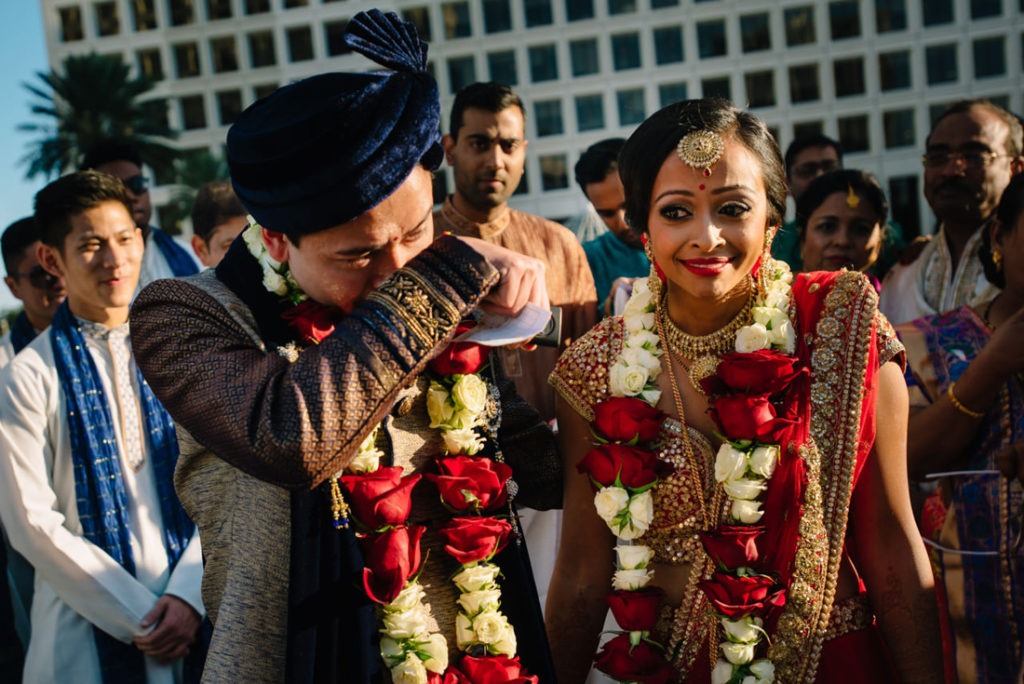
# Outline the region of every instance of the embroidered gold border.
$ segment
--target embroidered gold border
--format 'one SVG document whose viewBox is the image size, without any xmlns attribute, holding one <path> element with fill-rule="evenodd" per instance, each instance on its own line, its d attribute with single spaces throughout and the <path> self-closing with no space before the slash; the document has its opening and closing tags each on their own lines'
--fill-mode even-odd
<svg viewBox="0 0 1024 684">
<path fill-rule="evenodd" d="M 393 314 L 399 318 L 419 343 L 426 347 L 432 348 L 443 340 L 447 331 L 459 322 L 460 316 L 458 309 L 439 293 L 433 285 L 414 271 L 402 270 L 394 273 L 374 292 L 366 298 L 377 301 L 386 307 Z"/>
</svg>

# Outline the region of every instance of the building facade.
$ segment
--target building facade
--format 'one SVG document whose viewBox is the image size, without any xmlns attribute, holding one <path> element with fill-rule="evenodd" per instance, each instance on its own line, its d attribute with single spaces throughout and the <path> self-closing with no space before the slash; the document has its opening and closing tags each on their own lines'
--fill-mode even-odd
<svg viewBox="0 0 1024 684">
<path fill-rule="evenodd" d="M 457 89 L 476 80 L 495 80 L 511 84 L 526 102 L 529 145 L 526 174 L 512 204 L 521 210 L 562 220 L 586 208 L 571 173 L 580 151 L 601 138 L 627 135 L 648 115 L 670 101 L 713 94 L 726 97 L 766 120 L 784 149 L 795 136 L 818 131 L 842 140 L 848 167 L 874 171 L 887 190 L 895 217 L 909 234 L 932 232 L 934 220 L 922 196 L 920 157 L 932 118 L 952 101 L 969 96 L 986 96 L 1019 113 L 1024 105 L 1024 0 L 42 0 L 49 61 L 55 69 L 68 54 L 87 52 L 116 55 L 159 82 L 155 94 L 168 98 L 168 122 L 182 133 L 177 144 L 184 150 L 222 150 L 227 127 L 244 107 L 283 84 L 323 71 L 369 69 L 366 59 L 348 52 L 340 38 L 349 16 L 369 7 L 393 10 L 414 23 L 430 45 L 431 66 L 440 86 L 442 111 L 447 113 Z M 435 182 L 438 199 L 451 187 L 451 170 L 444 169 Z"/>
</svg>

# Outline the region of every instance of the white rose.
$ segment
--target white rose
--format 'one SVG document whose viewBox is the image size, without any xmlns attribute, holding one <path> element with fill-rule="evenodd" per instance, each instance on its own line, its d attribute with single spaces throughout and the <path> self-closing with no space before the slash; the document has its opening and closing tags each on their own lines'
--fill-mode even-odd
<svg viewBox="0 0 1024 684">
<path fill-rule="evenodd" d="M 486 383 L 476 374 L 468 374 L 460 377 L 454 384 L 452 388 L 452 396 L 457 406 L 475 414 L 482 412 L 485 408 L 488 391 Z"/>
<path fill-rule="evenodd" d="M 788 311 L 789 302 L 791 291 L 788 285 L 784 285 L 771 287 L 765 297 L 765 305 L 774 308 L 779 309 L 784 311 Z"/>
<path fill-rule="evenodd" d="M 423 663 L 416 654 L 409 654 L 404 661 L 391 669 L 391 673 L 393 684 L 426 684 L 428 676 Z"/>
<path fill-rule="evenodd" d="M 631 570 L 618 570 L 614 572 L 612 583 L 614 589 L 631 591 L 643 588 L 647 585 L 652 577 L 652 573 L 647 569 L 633 569 Z"/>
<path fill-rule="evenodd" d="M 473 630 L 475 633 L 477 642 L 485 644 L 495 644 L 506 639 L 511 627 L 503 614 L 495 611 L 481 613 L 473 619 Z"/>
<path fill-rule="evenodd" d="M 446 430 L 441 432 L 447 449 L 450 454 L 459 454 L 474 455 L 480 451 L 484 446 L 484 442 L 480 436 L 472 429 L 460 429 L 456 430 Z"/>
<path fill-rule="evenodd" d="M 402 639 L 411 638 L 427 632 L 426 614 L 421 605 L 413 609 L 402 611 L 383 611 L 383 627 L 386 634 L 396 639 Z"/>
<path fill-rule="evenodd" d="M 458 599 L 459 605 L 466 614 L 472 616 L 485 611 L 494 611 L 498 610 L 500 597 L 500 591 L 496 589 L 490 589 L 461 593 Z"/>
<path fill-rule="evenodd" d="M 766 488 L 766 483 L 761 480 L 754 480 L 744 478 L 725 482 L 723 486 L 727 494 L 734 499 L 748 500 L 752 500 L 758 497 Z"/>
<path fill-rule="evenodd" d="M 724 442 L 719 449 L 716 456 L 715 465 L 715 477 L 717 482 L 735 481 L 742 477 L 746 471 L 747 465 L 747 457 L 746 452 L 736 449 L 730 442 Z"/>
<path fill-rule="evenodd" d="M 732 677 L 734 666 L 729 662 L 719 659 L 711 675 L 711 680 L 712 684 L 728 684 Z"/>
<path fill-rule="evenodd" d="M 452 578 L 453 582 L 461 592 L 466 592 L 479 591 L 493 586 L 499 571 L 499 566 L 489 563 L 478 563 L 477 565 L 465 567 Z"/>
<path fill-rule="evenodd" d="M 647 546 L 638 544 L 636 545 L 622 545 L 616 546 L 615 551 L 617 555 L 617 567 L 623 570 L 632 570 L 646 568 L 653 557 L 653 550 Z"/>
<path fill-rule="evenodd" d="M 660 390 L 651 389 L 642 391 L 639 396 L 646 402 L 652 406 L 656 406 L 660 398 L 661 394 Z M 657 375 L 656 373 L 652 374 L 652 379 Z"/>
<path fill-rule="evenodd" d="M 788 320 L 786 313 L 774 307 L 753 307 L 751 311 L 754 321 L 764 326 L 770 330 L 773 330 L 784 322 Z"/>
<path fill-rule="evenodd" d="M 631 334 L 628 340 L 629 345 L 633 347 L 639 347 L 648 350 L 658 349 L 660 345 L 660 340 L 655 332 L 648 330 L 644 330 Z"/>
<path fill-rule="evenodd" d="M 629 512 L 633 527 L 646 531 L 649 527 L 653 518 L 653 498 L 650 489 L 632 497 L 629 503 Z"/>
<path fill-rule="evenodd" d="M 762 325 L 758 323 L 754 323 L 740 329 L 736 337 L 735 350 L 744 354 L 760 350 L 765 349 L 769 346 L 769 334 L 767 329 Z"/>
<path fill-rule="evenodd" d="M 487 650 L 490 655 L 505 655 L 509 657 L 515 657 L 517 649 L 517 642 L 514 630 L 510 628 L 506 631 L 505 637 L 488 646 Z"/>
<path fill-rule="evenodd" d="M 749 670 L 763 682 L 773 682 L 775 671 L 774 665 L 769 659 L 758 659 L 750 664 Z"/>
<path fill-rule="evenodd" d="M 482 413 L 464 408 L 456 408 L 447 425 L 454 429 L 470 429 L 478 426 L 482 424 Z"/>
<path fill-rule="evenodd" d="M 738 665 L 742 665 L 751 662 L 754 657 L 755 644 L 727 643 L 720 644 L 723 654 L 728 662 Z"/>
<path fill-rule="evenodd" d="M 263 285 L 268 291 L 281 296 L 287 294 L 287 284 L 284 278 L 274 270 L 266 269 L 263 274 Z"/>
<path fill-rule="evenodd" d="M 595 495 L 594 503 L 598 514 L 604 521 L 610 525 L 613 518 L 619 515 L 626 509 L 629 504 L 629 495 L 627 491 L 621 487 L 611 486 L 601 488 Z"/>
<path fill-rule="evenodd" d="M 430 428 L 436 428 L 447 425 L 454 413 L 454 407 L 449 401 L 449 393 L 443 386 L 436 382 L 431 382 L 427 392 L 426 404 L 428 413 L 431 419 Z"/>
<path fill-rule="evenodd" d="M 649 306 L 652 295 L 648 278 L 641 277 L 633 280 L 633 297 L 637 299 L 648 299 L 647 303 Z"/>
<path fill-rule="evenodd" d="M 655 314 L 651 312 L 638 313 L 625 315 L 623 320 L 625 328 L 629 334 L 633 334 L 642 330 L 650 330 L 654 328 L 655 324 Z"/>
<path fill-rule="evenodd" d="M 758 446 L 752 451 L 749 457 L 749 466 L 752 472 L 766 479 L 771 477 L 779 459 L 779 447 L 774 445 L 768 445 L 766 446 Z"/>
<path fill-rule="evenodd" d="M 785 353 L 792 354 L 795 350 L 795 345 L 796 339 L 795 330 L 788 318 L 771 331 L 772 339 L 772 344 L 776 346 Z"/>
<path fill-rule="evenodd" d="M 648 380 L 649 374 L 643 366 L 628 366 L 620 361 L 610 369 L 609 382 L 611 393 L 616 396 L 635 396 L 643 390 Z"/>
<path fill-rule="evenodd" d="M 659 358 L 646 349 L 640 346 L 628 346 L 621 351 L 620 360 L 630 366 L 639 366 L 647 370 L 649 375 L 652 370 L 661 368 L 661 362 Z"/>
<path fill-rule="evenodd" d="M 386 611 L 401 612 L 411 610 L 421 606 L 421 602 L 425 595 L 423 587 L 417 582 L 412 582 L 402 589 L 398 596 L 385 608 Z"/>
<path fill-rule="evenodd" d="M 443 635 L 435 633 L 430 635 L 428 642 L 422 642 L 417 644 L 419 653 L 423 661 L 426 670 L 440 674 L 444 672 L 448 666 L 448 647 L 446 639 Z"/>
<path fill-rule="evenodd" d="M 634 281 L 632 293 L 623 310 L 624 317 L 640 315 L 647 313 L 652 308 L 653 296 L 645 279 L 638 278 Z"/>
<path fill-rule="evenodd" d="M 374 472 L 379 468 L 380 460 L 382 454 L 378 451 L 361 452 L 350 462 L 349 469 L 353 472 L 359 474 Z"/>
<path fill-rule="evenodd" d="M 405 652 L 403 647 L 399 642 L 392 638 L 387 636 L 381 636 L 380 643 L 381 654 L 389 667 L 393 666 L 405 659 Z"/>
<path fill-rule="evenodd" d="M 471 619 L 463 613 L 457 613 L 455 621 L 455 633 L 457 646 L 461 650 L 465 650 L 467 646 L 471 645 L 476 642 L 476 636 L 473 628 Z"/>
<path fill-rule="evenodd" d="M 733 518 L 744 524 L 754 524 L 760 521 L 763 516 L 763 511 L 761 511 L 761 502 L 749 500 L 734 500 L 732 503 L 731 513 Z"/>
<path fill-rule="evenodd" d="M 722 618 L 721 623 L 731 642 L 740 643 L 756 643 L 760 640 L 762 633 L 760 629 L 764 621 L 760 618 L 745 618 L 738 620 L 731 620 L 727 618 Z"/>
<path fill-rule="evenodd" d="M 262 230 L 253 217 L 247 216 L 248 225 L 246 229 L 243 233 L 243 240 L 251 252 L 257 252 L 262 251 L 265 247 L 262 238 Z"/>
</svg>

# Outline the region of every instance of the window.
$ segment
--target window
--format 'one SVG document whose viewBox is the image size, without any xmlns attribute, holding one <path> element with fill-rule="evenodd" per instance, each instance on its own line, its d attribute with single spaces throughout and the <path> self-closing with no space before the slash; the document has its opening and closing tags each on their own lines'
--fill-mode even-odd
<svg viewBox="0 0 1024 684">
<path fill-rule="evenodd" d="M 594 18 L 594 11 L 593 0 L 565 0 L 566 16 L 569 21 L 578 21 Z"/>
<path fill-rule="evenodd" d="M 224 126 L 232 125 L 243 109 L 242 102 L 242 95 L 239 90 L 217 91 L 216 96 L 220 124 Z"/>
<path fill-rule="evenodd" d="M 514 51 L 509 50 L 495 53 L 489 53 L 487 57 L 489 76 L 491 81 L 513 86 L 518 84 L 518 74 L 516 62 L 516 57 Z"/>
<path fill-rule="evenodd" d="M 213 61 L 213 69 L 214 73 L 219 73 L 237 71 L 239 67 L 236 48 L 235 38 L 231 36 L 213 39 L 210 42 Z"/>
<path fill-rule="evenodd" d="M 837 40 L 860 36 L 861 32 L 859 0 L 839 0 L 829 3 L 830 32 L 832 40 Z"/>
<path fill-rule="evenodd" d="M 192 130 L 206 127 L 206 117 L 204 104 L 202 95 L 194 95 L 182 97 L 180 101 L 180 107 L 182 122 L 182 127 L 186 130 Z"/>
<path fill-rule="evenodd" d="M 253 88 L 254 99 L 258 100 L 268 96 L 278 89 L 278 85 L 275 83 L 268 83 L 255 86 Z"/>
<path fill-rule="evenodd" d="M 59 8 L 59 16 L 61 27 L 61 42 L 70 42 L 82 40 L 84 36 L 82 22 L 81 9 L 77 6 Z"/>
<path fill-rule="evenodd" d="M 102 2 L 94 4 L 94 8 L 96 17 L 97 34 L 102 37 L 115 35 L 120 32 L 120 23 L 117 6 L 115 2 Z"/>
<path fill-rule="evenodd" d="M 1006 75 L 1007 69 L 1004 40 L 1003 36 L 974 40 L 973 45 L 974 73 L 975 78 L 982 78 Z"/>
<path fill-rule="evenodd" d="M 131 5 L 134 29 L 137 32 L 151 30 L 157 28 L 157 21 L 154 0 L 132 0 Z"/>
<path fill-rule="evenodd" d="M 472 56 L 466 56 L 462 57 L 455 57 L 447 59 L 448 72 L 450 88 L 453 95 L 463 88 L 477 81 L 476 74 L 475 63 Z"/>
<path fill-rule="evenodd" d="M 816 37 L 814 19 L 814 8 L 810 6 L 785 9 L 784 18 L 787 46 L 796 46 L 815 43 Z"/>
<path fill-rule="evenodd" d="M 763 71 L 752 72 L 745 75 L 745 84 L 748 106 L 752 108 L 759 107 L 770 107 L 776 105 L 774 73 L 771 69 Z"/>
<path fill-rule="evenodd" d="M 816 64 L 800 65 L 789 68 L 790 93 L 791 102 L 798 103 L 815 101 L 820 99 L 820 92 L 818 74 L 818 68 Z"/>
<path fill-rule="evenodd" d="M 471 35 L 471 26 L 468 2 L 447 2 L 442 5 L 442 15 L 446 39 L 454 39 L 468 37 Z"/>
<path fill-rule="evenodd" d="M 268 66 L 276 65 L 276 54 L 273 33 L 270 31 L 255 32 L 248 35 L 248 41 L 250 57 L 250 64 L 252 68 L 258 68 Z"/>
<path fill-rule="evenodd" d="M 883 113 L 883 123 L 885 148 L 892 148 L 912 146 L 916 144 L 914 121 L 914 109 L 901 109 Z"/>
<path fill-rule="evenodd" d="M 673 103 L 688 99 L 688 88 L 686 82 L 675 82 L 659 85 L 659 106 L 663 107 Z"/>
<path fill-rule="evenodd" d="M 953 23 L 954 17 L 953 0 L 921 0 L 922 23 L 926 26 Z"/>
<path fill-rule="evenodd" d="M 639 33 L 629 33 L 627 34 L 611 35 L 611 49 L 613 61 L 613 66 L 616 71 L 620 71 L 637 68 L 641 67 L 641 59 Z"/>
<path fill-rule="evenodd" d="M 870 144 L 868 128 L 868 120 L 866 115 L 855 115 L 857 116 L 838 117 L 837 123 L 839 138 L 845 153 L 864 152 L 870 150 Z"/>
<path fill-rule="evenodd" d="M 863 60 L 859 57 L 835 60 L 833 66 L 835 93 L 836 97 L 843 97 L 864 94 L 866 87 Z"/>
<path fill-rule="evenodd" d="M 194 23 L 194 9 L 192 0 L 169 0 L 170 4 L 170 17 L 172 26 L 178 26 L 190 24 Z"/>
<path fill-rule="evenodd" d="M 646 117 L 643 88 L 633 89 L 618 91 L 616 95 L 619 123 L 620 126 L 631 126 L 641 123 Z"/>
<path fill-rule="evenodd" d="M 802 122 L 794 123 L 793 127 L 794 139 L 799 139 L 822 134 L 824 130 L 823 122 L 819 121 L 806 121 Z"/>
<path fill-rule="evenodd" d="M 213 20 L 227 19 L 232 17 L 232 13 L 231 0 L 207 0 L 207 13 L 208 19 Z"/>
<path fill-rule="evenodd" d="M 698 54 L 701 59 L 723 56 L 727 53 L 727 46 L 724 20 L 711 20 L 697 23 Z"/>
<path fill-rule="evenodd" d="M 286 9 L 290 9 L 308 6 L 310 0 L 283 0 L 283 7 Z"/>
<path fill-rule="evenodd" d="M 925 53 L 926 68 L 928 84 L 932 85 L 958 81 L 958 68 L 957 47 L 955 43 L 927 47 Z"/>
<path fill-rule="evenodd" d="M 571 67 L 573 77 L 582 76 L 599 73 L 600 68 L 598 48 L 596 39 L 583 39 L 579 40 L 573 40 L 569 44 Z"/>
<path fill-rule="evenodd" d="M 629 13 L 637 12 L 637 4 L 636 0 L 608 0 L 608 11 L 609 15 L 615 15 Z"/>
<path fill-rule="evenodd" d="M 908 241 L 921 234 L 919 198 L 920 194 L 918 175 L 891 177 L 888 184 L 888 196 L 892 219 L 900 224 L 904 238 Z"/>
<path fill-rule="evenodd" d="M 525 23 L 527 27 L 531 27 L 549 25 L 553 23 L 553 15 L 551 5 L 551 0 L 524 0 L 524 7 Z"/>
<path fill-rule="evenodd" d="M 904 30 L 907 28 L 907 15 L 906 11 L 905 0 L 875 0 L 875 6 L 876 28 L 877 32 L 881 33 Z"/>
<path fill-rule="evenodd" d="M 155 81 L 164 79 L 161 54 L 158 48 L 139 50 L 136 54 L 136 61 L 138 70 L 141 75 Z"/>
<path fill-rule="evenodd" d="M 555 135 L 560 135 L 564 133 L 564 126 L 562 114 L 562 103 L 558 98 L 553 100 L 540 100 L 535 103 L 534 108 L 537 136 L 541 137 Z"/>
<path fill-rule="evenodd" d="M 656 9 L 670 7 L 675 7 L 679 5 L 679 0 L 651 0 L 651 8 Z"/>
<path fill-rule="evenodd" d="M 753 52 L 771 49 L 771 38 L 769 13 L 759 13 L 757 14 L 745 15 L 740 17 L 740 29 L 743 53 Z"/>
<path fill-rule="evenodd" d="M 426 42 L 430 42 L 432 38 L 429 9 L 426 7 L 414 7 L 403 9 L 401 15 L 404 20 L 412 23 L 415 27 L 420 38 Z"/>
<path fill-rule="evenodd" d="M 881 91 L 911 88 L 911 74 L 910 55 L 909 51 L 897 51 L 895 52 L 883 53 L 879 55 L 879 75 Z"/>
<path fill-rule="evenodd" d="M 977 19 L 1002 15 L 1002 0 L 971 0 L 970 4 L 971 12 L 971 19 Z"/>
<path fill-rule="evenodd" d="M 558 68 L 556 47 L 553 43 L 548 45 L 533 46 L 528 49 L 528 57 L 531 79 L 532 82 L 542 82 L 558 79 Z"/>
<path fill-rule="evenodd" d="M 603 96 L 599 94 L 576 96 L 575 101 L 577 128 L 579 132 L 602 129 L 605 127 L 605 120 L 603 102 Z"/>
<path fill-rule="evenodd" d="M 512 26 L 511 12 L 509 0 L 482 0 L 482 4 L 485 32 L 489 34 L 507 31 L 511 30 Z"/>
<path fill-rule="evenodd" d="M 289 61 L 294 63 L 304 61 L 312 60 L 314 56 L 311 30 L 309 26 L 300 26 L 287 29 L 285 34 L 288 47 Z"/>
<path fill-rule="evenodd" d="M 539 161 L 541 172 L 543 191 L 549 191 L 569 188 L 568 171 L 568 163 L 565 154 L 540 155 Z"/>
<path fill-rule="evenodd" d="M 929 106 L 929 123 L 932 128 L 938 119 L 953 102 L 948 102 L 946 103 L 934 103 Z"/>
<path fill-rule="evenodd" d="M 175 71 L 177 78 L 185 78 L 198 76 L 200 73 L 198 49 L 196 43 L 181 43 L 173 46 L 173 50 L 175 65 Z"/>
<path fill-rule="evenodd" d="M 684 58 L 682 26 L 671 26 L 669 27 L 655 28 L 653 34 L 656 64 L 660 65 L 683 62 Z"/>
<path fill-rule="evenodd" d="M 351 50 L 347 44 L 343 41 L 342 37 L 348 25 L 348 21 L 343 19 L 324 23 L 324 30 L 326 51 L 328 56 L 336 56 L 349 53 Z"/>
<path fill-rule="evenodd" d="M 729 77 L 711 77 L 702 79 L 701 84 L 703 97 L 716 97 L 732 101 L 731 82 Z"/>
<path fill-rule="evenodd" d="M 245 13 L 248 15 L 266 13 L 270 11 L 270 0 L 245 0 Z"/>
</svg>

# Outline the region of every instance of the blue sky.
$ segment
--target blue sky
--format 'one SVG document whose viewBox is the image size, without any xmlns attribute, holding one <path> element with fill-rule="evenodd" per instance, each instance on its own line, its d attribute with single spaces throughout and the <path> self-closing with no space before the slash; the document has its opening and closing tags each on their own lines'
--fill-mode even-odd
<svg viewBox="0 0 1024 684">
<path fill-rule="evenodd" d="M 40 3 L 36 0 L 4 0 L 0 6 L 0 122 L 0 231 L 15 220 L 31 213 L 33 196 L 46 182 L 42 177 L 30 182 L 24 180 L 24 168 L 19 163 L 32 136 L 17 130 L 17 126 L 32 119 L 29 110 L 30 95 L 21 84 L 38 80 L 35 72 L 48 70 L 44 33 Z M 0 286 L 0 310 L 11 308 L 17 304 L 5 286 Z"/>
</svg>

